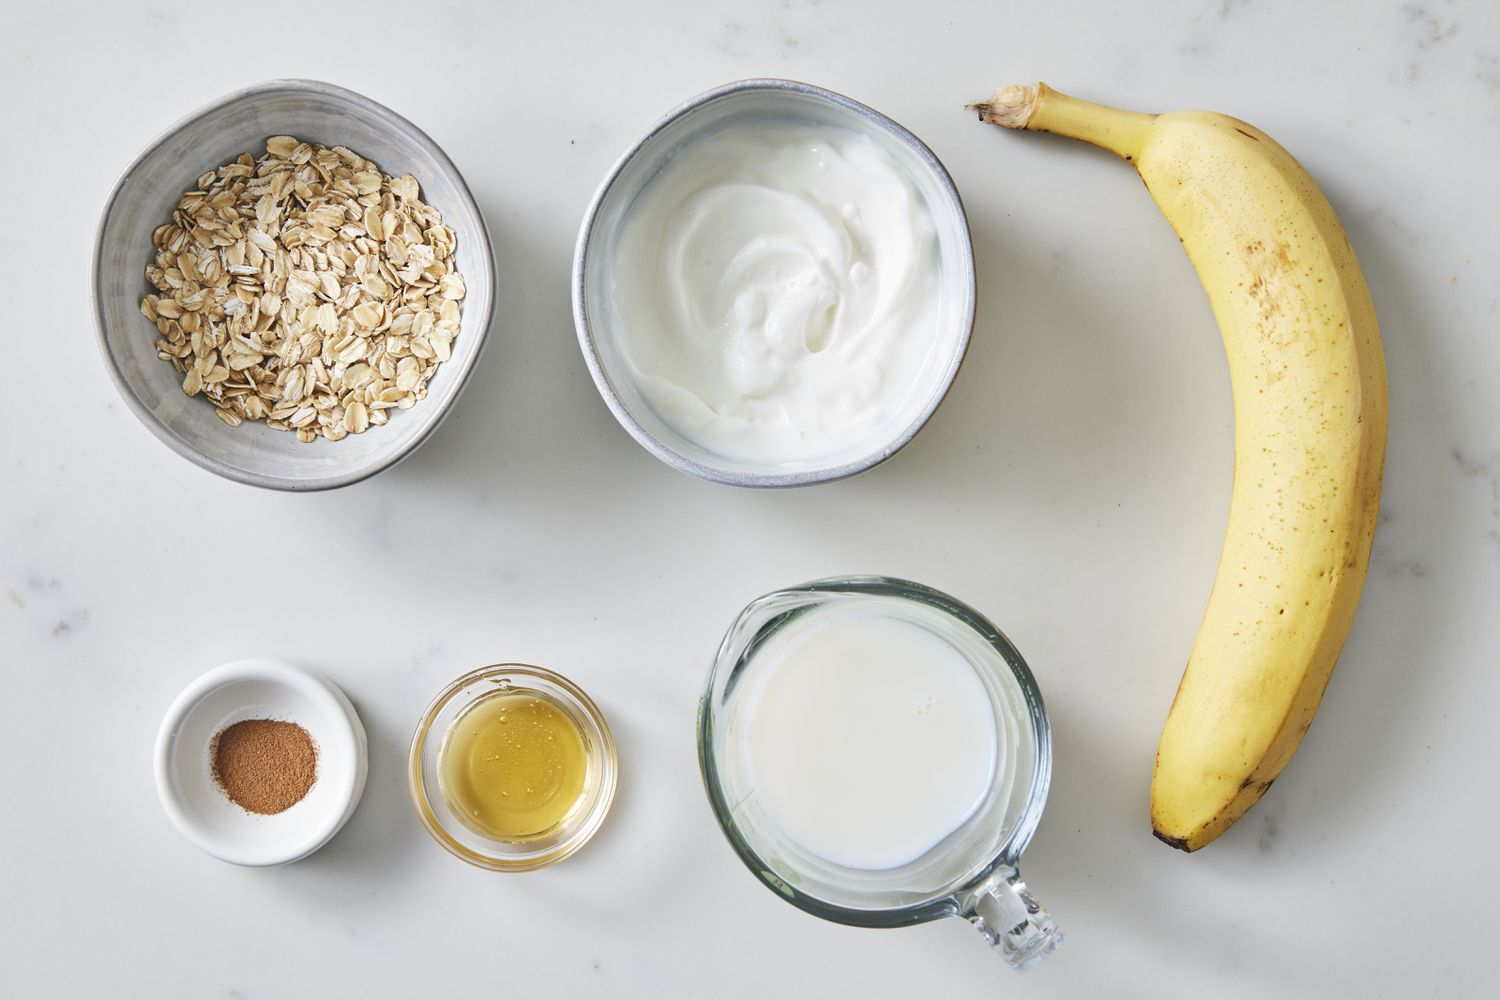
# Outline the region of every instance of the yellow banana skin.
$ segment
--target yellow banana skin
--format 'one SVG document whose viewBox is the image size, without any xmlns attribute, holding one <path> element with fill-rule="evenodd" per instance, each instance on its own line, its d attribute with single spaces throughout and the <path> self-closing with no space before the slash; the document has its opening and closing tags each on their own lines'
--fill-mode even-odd
<svg viewBox="0 0 1500 1000">
<path fill-rule="evenodd" d="M 1223 553 L 1201 628 L 1160 738 L 1151 795 L 1151 823 L 1158 838 L 1190 852 L 1216 839 L 1259 799 L 1289 761 L 1311 723 L 1351 625 L 1366 572 L 1378 513 L 1387 427 L 1385 368 L 1376 315 L 1361 269 L 1332 208 L 1305 170 L 1270 137 L 1240 120 L 1208 112 L 1142 114 L 1103 107 L 1039 86 L 1002 88 L 990 101 L 973 105 L 984 120 L 1009 127 L 1053 132 L 1101 145 L 1132 162 L 1184 245 L 1210 299 L 1227 352 L 1235 410 L 1235 475 Z"/>
</svg>

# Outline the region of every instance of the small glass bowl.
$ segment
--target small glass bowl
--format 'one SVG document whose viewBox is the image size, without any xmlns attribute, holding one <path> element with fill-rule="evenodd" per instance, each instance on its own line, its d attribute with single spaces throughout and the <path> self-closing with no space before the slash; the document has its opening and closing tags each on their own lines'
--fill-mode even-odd
<svg viewBox="0 0 1500 1000">
<path fill-rule="evenodd" d="M 572 855 L 596 833 L 610 808 L 617 784 L 618 762 L 613 736 L 600 710 L 584 691 L 563 676 L 544 668 L 522 664 L 499 664 L 481 668 L 457 678 L 440 693 L 418 723 L 409 752 L 408 778 L 411 797 L 420 821 L 437 842 L 455 856 L 478 867 L 500 872 L 523 872 L 547 867 Z M 506 842 L 484 836 L 466 826 L 450 807 L 439 786 L 439 759 L 443 741 L 454 722 L 476 701 L 498 691 L 538 694 L 565 710 L 579 728 L 587 750 L 588 770 L 579 804 L 554 832 L 522 842 Z"/>
</svg>

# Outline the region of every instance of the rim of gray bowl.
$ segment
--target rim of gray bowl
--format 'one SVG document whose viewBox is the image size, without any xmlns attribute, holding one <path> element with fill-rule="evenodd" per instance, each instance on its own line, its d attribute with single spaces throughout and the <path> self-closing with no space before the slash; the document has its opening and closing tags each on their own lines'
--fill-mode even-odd
<svg viewBox="0 0 1500 1000">
<path fill-rule="evenodd" d="M 359 483 L 402 462 L 424 444 L 448 417 L 486 348 L 496 312 L 499 278 L 491 235 L 482 211 L 459 170 L 444 151 L 427 133 L 399 113 L 355 91 L 333 84 L 305 78 L 277 78 L 246 86 L 205 104 L 178 119 L 151 139 L 120 173 L 107 198 L 96 229 L 91 266 L 91 279 L 96 338 L 112 382 L 134 416 L 171 450 L 200 467 L 232 481 L 256 487 L 287 492 L 320 492 Z M 373 466 L 353 472 L 303 480 L 280 479 L 239 470 L 188 446 L 166 429 L 123 377 L 105 324 L 101 274 L 104 229 L 125 184 L 147 158 L 169 138 L 193 122 L 233 102 L 275 91 L 315 93 L 354 103 L 408 132 L 452 177 L 456 189 L 478 220 L 482 245 L 476 249 L 491 284 L 488 315 L 484 316 L 477 349 L 457 370 L 458 379 L 430 425 L 399 452 Z"/>
<path fill-rule="evenodd" d="M 595 192 L 586 211 L 575 247 L 572 281 L 572 301 L 576 331 L 587 367 L 610 412 L 632 437 L 658 459 L 678 471 L 708 481 L 749 488 L 784 488 L 809 486 L 846 479 L 880 465 L 905 447 L 920 431 L 946 397 L 969 349 L 975 321 L 977 297 L 972 235 L 965 206 L 952 177 L 935 153 L 915 134 L 885 114 L 840 93 L 807 83 L 783 78 L 746 78 L 716 87 L 687 100 L 660 118 L 615 161 Z M 596 350 L 585 302 L 585 273 L 597 215 L 627 164 L 651 141 L 682 117 L 709 103 L 743 91 L 776 91 L 797 94 L 831 102 L 893 135 L 911 147 L 930 168 L 958 216 L 963 237 L 961 265 L 969 277 L 961 314 L 962 330 L 958 346 L 931 399 L 903 431 L 875 453 L 826 469 L 781 473 L 740 472 L 713 467 L 694 460 L 669 447 L 639 423 L 625 405 Z"/>
</svg>

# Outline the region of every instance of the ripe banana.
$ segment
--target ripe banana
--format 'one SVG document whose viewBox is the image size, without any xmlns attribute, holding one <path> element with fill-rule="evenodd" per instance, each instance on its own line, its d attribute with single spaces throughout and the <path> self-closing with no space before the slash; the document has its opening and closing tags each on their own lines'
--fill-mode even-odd
<svg viewBox="0 0 1500 1000">
<path fill-rule="evenodd" d="M 1151 822 L 1158 838 L 1191 852 L 1216 839 L 1259 799 L 1289 761 L 1312 720 L 1350 627 L 1367 568 L 1378 513 L 1387 426 L 1385 367 L 1374 307 L 1354 253 L 1329 203 L 1302 167 L 1264 132 L 1226 115 L 1196 112 L 1149 114 L 1121 111 L 1073 98 L 1041 85 L 1003 88 L 989 101 L 971 105 L 985 122 L 1069 136 L 1106 148 L 1132 163 L 1176 231 L 1208 294 L 1227 351 L 1235 411 L 1235 471 L 1225 544 L 1207 610 L 1160 740 L 1151 795 Z"/>
</svg>

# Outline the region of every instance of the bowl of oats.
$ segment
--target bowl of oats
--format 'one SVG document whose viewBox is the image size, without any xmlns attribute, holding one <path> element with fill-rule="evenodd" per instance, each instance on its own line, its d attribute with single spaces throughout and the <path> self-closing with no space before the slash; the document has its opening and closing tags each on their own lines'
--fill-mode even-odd
<svg viewBox="0 0 1500 1000">
<path fill-rule="evenodd" d="M 493 315 L 496 280 L 493 252 L 483 216 L 456 167 L 426 134 L 394 112 L 352 91 L 316 81 L 278 79 L 240 90 L 189 115 L 148 146 L 124 172 L 107 201 L 94 246 L 93 293 L 101 350 L 114 382 L 134 415 L 175 452 L 226 478 L 259 487 L 296 491 L 330 489 L 355 483 L 400 462 L 435 431 L 457 398 L 480 356 Z"/>
</svg>

